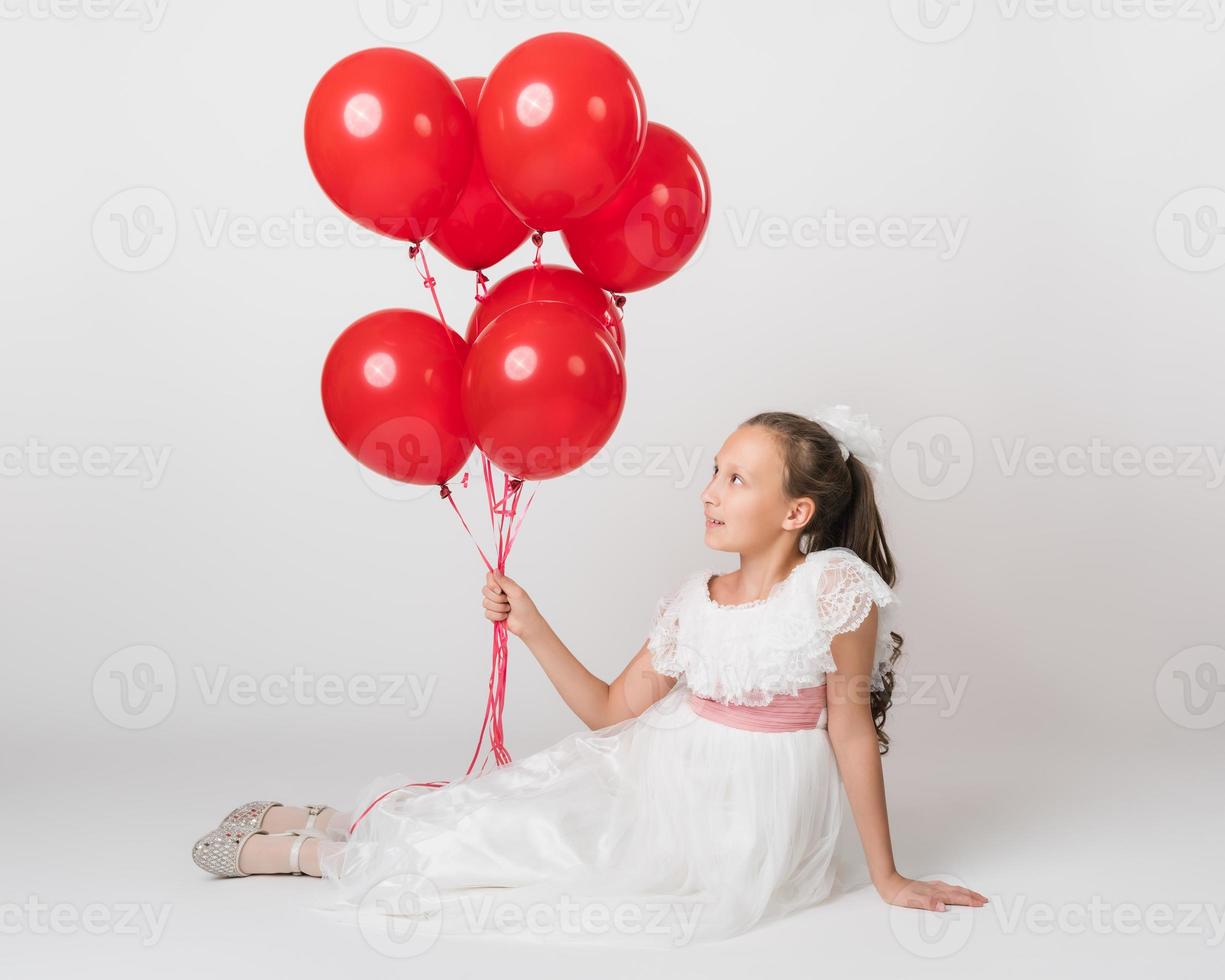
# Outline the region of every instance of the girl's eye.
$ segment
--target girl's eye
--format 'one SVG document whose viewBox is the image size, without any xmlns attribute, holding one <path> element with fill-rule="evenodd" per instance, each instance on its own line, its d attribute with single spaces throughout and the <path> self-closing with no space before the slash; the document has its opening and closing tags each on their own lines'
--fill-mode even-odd
<svg viewBox="0 0 1225 980">
<path fill-rule="evenodd" d="M 743 483 L 742 477 L 738 474 L 733 474 L 732 481 L 739 480 Z M 716 475 L 718 472 L 718 466 L 714 464 L 713 471 Z"/>
</svg>

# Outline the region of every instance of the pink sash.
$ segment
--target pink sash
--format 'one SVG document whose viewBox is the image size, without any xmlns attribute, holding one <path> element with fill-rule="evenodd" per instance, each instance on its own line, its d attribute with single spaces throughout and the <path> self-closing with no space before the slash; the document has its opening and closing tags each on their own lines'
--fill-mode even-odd
<svg viewBox="0 0 1225 980">
<path fill-rule="evenodd" d="M 825 728 L 821 720 L 827 704 L 827 688 L 824 684 L 800 689 L 796 695 L 778 694 L 768 704 L 757 706 L 737 704 L 726 704 L 691 693 L 690 703 L 695 713 L 705 718 L 739 729 L 761 732 L 781 732 Z"/>
</svg>

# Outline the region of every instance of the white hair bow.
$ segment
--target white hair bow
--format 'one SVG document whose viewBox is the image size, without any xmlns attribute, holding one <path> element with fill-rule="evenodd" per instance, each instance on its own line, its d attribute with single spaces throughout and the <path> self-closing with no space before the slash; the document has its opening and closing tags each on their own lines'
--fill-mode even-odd
<svg viewBox="0 0 1225 980">
<path fill-rule="evenodd" d="M 823 409 L 811 418 L 826 428 L 838 443 L 844 460 L 852 453 L 868 468 L 879 475 L 883 469 L 884 440 L 880 429 L 872 425 L 867 415 L 862 413 L 852 415 L 849 405 L 837 404 Z"/>
</svg>

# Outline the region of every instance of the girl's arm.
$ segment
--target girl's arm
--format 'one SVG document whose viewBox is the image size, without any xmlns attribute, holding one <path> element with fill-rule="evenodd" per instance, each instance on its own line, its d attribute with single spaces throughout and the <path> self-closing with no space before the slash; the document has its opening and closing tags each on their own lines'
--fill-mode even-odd
<svg viewBox="0 0 1225 980">
<path fill-rule="evenodd" d="M 637 715 L 665 694 L 675 684 L 675 679 L 658 673 L 651 667 L 649 651 L 645 642 L 626 667 L 611 685 L 592 674 L 563 643 L 539 611 L 525 590 L 509 577 L 488 571 L 482 592 L 486 618 L 495 622 L 506 619 L 508 630 L 525 643 L 565 702 L 589 729 L 596 730 Z"/>
<path fill-rule="evenodd" d="M 838 670 L 827 674 L 828 733 L 866 855 L 872 882 L 887 904 L 940 911 L 948 904 L 981 906 L 988 900 L 982 894 L 940 881 L 914 881 L 899 874 L 894 863 L 888 820 L 883 775 L 876 730 L 870 707 L 870 678 L 874 660 L 878 620 L 878 608 L 874 603 L 862 624 L 854 631 L 835 635 L 830 648 Z"/>
</svg>

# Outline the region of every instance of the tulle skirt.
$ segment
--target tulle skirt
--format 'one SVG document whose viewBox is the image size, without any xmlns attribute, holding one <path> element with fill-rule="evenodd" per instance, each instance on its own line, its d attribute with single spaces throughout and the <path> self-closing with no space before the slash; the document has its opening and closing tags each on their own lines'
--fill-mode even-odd
<svg viewBox="0 0 1225 980">
<path fill-rule="evenodd" d="M 868 872 L 826 729 L 761 733 L 731 727 L 694 713 L 683 676 L 666 695 L 638 716 L 595 731 L 583 730 L 508 765 L 457 778 L 443 787 L 388 790 L 423 778 L 396 772 L 370 782 L 348 812 L 335 815 L 320 846 L 322 880 L 312 906 L 357 924 L 375 946 L 385 943 L 402 954 L 446 936 L 491 936 L 576 945 L 675 946 L 726 938 L 869 883 Z M 364 813 L 351 836 L 347 828 Z"/>
</svg>

